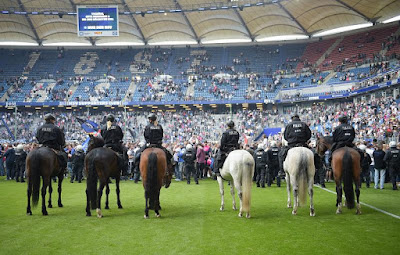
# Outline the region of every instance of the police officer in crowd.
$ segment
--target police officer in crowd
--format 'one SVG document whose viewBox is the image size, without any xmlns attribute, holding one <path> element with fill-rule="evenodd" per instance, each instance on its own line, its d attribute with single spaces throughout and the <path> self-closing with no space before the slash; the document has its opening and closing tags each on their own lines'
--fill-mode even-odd
<svg viewBox="0 0 400 255">
<path fill-rule="evenodd" d="M 334 130 L 333 135 L 333 144 L 331 150 L 331 156 L 335 150 L 345 146 L 350 147 L 354 147 L 353 140 L 354 142 L 355 135 L 355 131 L 353 127 L 349 124 L 348 123 L 348 117 L 346 116 L 341 116 L 339 119 L 340 125 Z"/>
<path fill-rule="evenodd" d="M 280 149 L 275 141 L 272 141 L 270 145 L 272 146 L 267 150 L 267 163 L 268 167 L 267 172 L 267 183 L 268 187 L 270 187 L 275 176 L 277 176 L 277 186 L 280 187 L 281 183 L 280 184 L 281 179 L 278 173 L 280 169 L 279 162 L 279 157 Z"/>
<path fill-rule="evenodd" d="M 361 163 L 361 167 L 362 171 L 361 176 L 362 179 L 365 179 L 367 189 L 368 188 L 370 187 L 370 171 L 369 169 L 372 162 L 372 160 L 370 156 L 366 151 L 366 145 L 362 144 L 359 147 L 359 148 L 364 155 L 363 154 L 363 159 Z"/>
<path fill-rule="evenodd" d="M 300 116 L 296 114 L 291 118 L 292 120 L 286 127 L 284 133 L 284 139 L 288 142 L 288 146 L 282 149 L 281 163 L 279 163 L 283 166 L 283 162 L 285 161 L 287 154 L 288 150 L 294 147 L 307 147 L 308 149 L 307 143 L 308 141 L 311 137 L 311 131 L 307 124 L 301 121 L 299 117 Z M 280 177 L 281 176 L 285 175 L 284 174 L 282 170 L 284 168 L 282 166 L 279 173 Z"/>
<path fill-rule="evenodd" d="M 239 149 L 239 133 L 234 127 L 234 123 L 233 121 L 229 121 L 227 125 L 228 129 L 222 134 L 222 137 L 220 143 L 220 147 L 219 152 L 217 156 L 218 166 L 215 170 L 215 174 L 220 177 L 220 169 L 222 168 L 227 156 L 230 152 L 234 150 Z"/>
<path fill-rule="evenodd" d="M 398 148 L 397 150 L 396 142 L 392 140 L 389 144 L 390 148 L 387 151 L 385 155 L 384 160 L 385 161 L 389 171 L 391 179 L 392 185 L 393 190 L 397 190 L 396 179 L 400 172 L 400 152 Z"/>
<path fill-rule="evenodd" d="M 190 184 L 190 179 L 191 173 L 193 176 L 196 184 L 199 184 L 198 179 L 198 175 L 196 174 L 195 167 L 196 153 L 191 144 L 187 144 L 186 149 L 182 157 L 185 163 L 185 173 L 187 181 L 187 184 Z"/>
<path fill-rule="evenodd" d="M 253 155 L 255 162 L 256 177 L 256 181 L 257 187 L 260 187 L 265 188 L 265 180 L 266 170 L 267 158 L 267 154 L 265 151 L 263 147 L 263 144 L 259 144 Z"/>
<path fill-rule="evenodd" d="M 65 137 L 63 131 L 54 124 L 56 120 L 54 116 L 50 113 L 45 115 L 45 124 L 43 125 L 37 130 L 36 137 L 39 143 L 43 145 L 53 149 L 57 151 L 57 155 L 59 160 L 60 167 L 65 170 L 67 166 L 67 155 L 64 150 L 65 142 Z"/>
<path fill-rule="evenodd" d="M 75 152 L 72 157 L 72 166 L 73 166 L 71 178 L 70 182 L 72 183 L 75 181 L 74 180 L 79 182 L 80 184 L 82 180 L 82 174 L 84 165 L 85 153 L 84 153 L 82 145 L 78 145 L 75 150 Z"/>
<path fill-rule="evenodd" d="M 115 117 L 111 114 L 109 114 L 106 118 L 107 123 L 106 124 L 101 130 L 101 135 L 103 138 L 105 143 L 105 147 L 107 147 L 118 153 L 120 158 L 119 163 L 119 167 L 122 171 L 122 176 L 126 176 L 127 172 L 128 162 L 128 157 L 125 149 L 122 143 L 123 135 L 124 137 L 121 127 L 116 124 L 115 121 Z"/>
<path fill-rule="evenodd" d="M 24 182 L 25 163 L 27 155 L 27 154 L 24 150 L 24 148 L 22 144 L 19 144 L 16 149 L 15 152 L 15 172 L 16 182 L 20 182 L 18 181 Z"/>
</svg>

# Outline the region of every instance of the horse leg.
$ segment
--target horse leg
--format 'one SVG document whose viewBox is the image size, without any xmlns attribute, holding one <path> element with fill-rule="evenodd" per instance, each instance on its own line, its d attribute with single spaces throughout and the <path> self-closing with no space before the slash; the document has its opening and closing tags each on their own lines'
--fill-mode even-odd
<svg viewBox="0 0 400 255">
<path fill-rule="evenodd" d="M 86 205 L 86 216 L 91 216 L 90 207 L 90 202 L 88 189 L 86 189 L 87 207 Z"/>
<path fill-rule="evenodd" d="M 48 186 L 50 181 L 50 177 L 43 177 L 43 184 L 41 192 L 42 198 L 42 213 L 44 216 L 48 215 L 48 213 L 46 209 L 45 200 L 46 191 L 47 187 Z"/>
<path fill-rule="evenodd" d="M 293 192 L 294 204 L 292 213 L 293 215 L 297 215 L 298 203 L 298 195 L 299 191 L 298 188 L 298 183 L 295 183 L 293 186 Z"/>
<path fill-rule="evenodd" d="M 308 190 L 310 198 L 310 216 L 315 216 L 315 213 L 313 199 L 313 186 L 314 178 L 309 178 L 308 183 Z"/>
<path fill-rule="evenodd" d="M 32 215 L 31 206 L 31 198 L 33 186 L 32 182 L 28 177 L 28 183 L 27 196 L 28 200 L 27 209 L 27 215 Z"/>
<path fill-rule="evenodd" d="M 224 188 L 223 181 L 221 177 L 222 176 L 217 176 L 217 178 L 220 190 L 221 200 L 221 204 L 220 211 L 223 211 L 224 209 Z"/>
<path fill-rule="evenodd" d="M 236 206 L 235 193 L 234 185 L 234 181 L 232 181 L 232 185 L 230 187 L 231 195 L 233 200 L 232 204 L 233 202 L 233 210 L 237 210 Z"/>
<path fill-rule="evenodd" d="M 108 183 L 106 185 L 106 196 L 105 209 L 109 209 L 109 197 L 110 189 Z"/>
<path fill-rule="evenodd" d="M 104 180 L 101 180 L 100 183 L 99 187 L 97 193 L 98 191 L 97 202 L 96 200 L 97 204 L 97 208 L 96 210 L 97 216 L 98 218 L 102 218 L 103 216 L 101 210 L 101 198 L 103 191 L 104 187 L 106 184 L 108 180 L 108 179 Z"/>
<path fill-rule="evenodd" d="M 161 217 L 160 212 L 159 214 L 159 210 L 161 210 L 160 202 L 159 200 L 160 192 L 160 188 L 157 192 L 156 196 L 155 207 L 155 215 L 157 218 Z"/>
<path fill-rule="evenodd" d="M 356 178 L 355 181 L 356 188 L 355 189 L 357 202 L 356 207 L 356 214 L 359 215 L 361 214 L 361 206 L 359 200 L 360 192 L 361 182 L 360 178 Z"/>
<path fill-rule="evenodd" d="M 286 178 L 285 176 L 287 187 L 287 196 L 288 194 L 287 206 L 288 208 L 292 208 L 291 201 L 291 192 L 290 188 L 291 190 L 290 181 L 290 176 L 287 172 L 286 174 Z"/>
<path fill-rule="evenodd" d="M 337 199 L 337 209 L 336 214 L 341 214 L 342 212 L 342 186 L 341 181 L 336 181 L 336 185 Z"/>
<path fill-rule="evenodd" d="M 241 183 L 238 181 L 233 181 L 232 184 L 233 187 L 234 185 L 237 190 L 238 195 L 240 202 L 240 208 L 238 216 L 241 217 L 243 217 L 243 213 L 242 200 L 242 194 Z"/>
<path fill-rule="evenodd" d="M 52 188 L 52 184 L 53 183 L 49 182 L 49 197 L 48 204 L 48 208 L 52 208 L 52 203 L 51 198 L 53 189 Z"/>
<path fill-rule="evenodd" d="M 149 195 L 147 191 L 145 191 L 145 213 L 144 218 L 147 219 L 149 218 Z"/>
<path fill-rule="evenodd" d="M 120 197 L 120 189 L 119 185 L 120 183 L 120 179 L 118 178 L 116 178 L 116 186 L 117 202 L 118 208 L 121 209 L 123 208 L 121 204 Z"/>
<path fill-rule="evenodd" d="M 58 201 L 58 207 L 63 207 L 63 205 L 61 199 L 62 186 L 62 182 L 64 177 L 63 173 L 59 173 L 61 174 L 58 177 L 59 181 L 58 179 L 58 196 L 59 194 Z"/>
</svg>

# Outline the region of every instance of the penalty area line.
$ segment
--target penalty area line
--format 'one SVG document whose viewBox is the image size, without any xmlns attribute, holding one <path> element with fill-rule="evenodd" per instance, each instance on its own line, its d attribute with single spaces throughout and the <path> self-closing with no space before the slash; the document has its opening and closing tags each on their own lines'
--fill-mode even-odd
<svg viewBox="0 0 400 255">
<path fill-rule="evenodd" d="M 400 216 L 393 214 L 384 210 L 380 209 L 376 207 L 365 203 L 360 201 L 360 204 L 364 206 L 368 207 L 377 211 L 383 213 L 392 217 L 400 220 Z M 333 194 L 336 194 L 336 192 L 330 190 L 319 186 L 318 185 L 314 185 L 314 186 L 326 191 Z"/>
</svg>

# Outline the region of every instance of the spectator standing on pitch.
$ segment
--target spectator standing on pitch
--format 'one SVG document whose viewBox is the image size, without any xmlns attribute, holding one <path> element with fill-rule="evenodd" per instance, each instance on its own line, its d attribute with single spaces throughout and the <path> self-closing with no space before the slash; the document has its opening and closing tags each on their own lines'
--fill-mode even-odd
<svg viewBox="0 0 400 255">
<path fill-rule="evenodd" d="M 19 144 L 16 149 L 15 152 L 15 174 L 16 182 L 24 182 L 25 163 L 27 155 L 27 154 L 24 150 L 24 146 L 21 144 Z"/>
<path fill-rule="evenodd" d="M 70 183 L 71 182 L 72 183 L 75 181 L 74 180 L 79 182 L 80 184 L 81 182 L 85 156 L 82 145 L 78 145 L 76 148 L 74 155 L 72 157 L 72 161 L 73 169 L 71 179 Z"/>
<path fill-rule="evenodd" d="M 384 159 L 388 167 L 389 172 L 391 179 L 392 184 L 392 188 L 393 190 L 397 190 L 396 180 L 398 173 L 399 175 L 400 163 L 400 152 L 395 141 L 391 141 L 389 144 L 390 148 L 389 149 L 386 153 Z"/>
<path fill-rule="evenodd" d="M 377 149 L 378 150 L 375 150 L 373 154 L 375 165 L 375 173 L 374 184 L 375 184 L 374 188 L 376 189 L 381 188 L 379 189 L 384 189 L 385 176 L 386 170 L 386 165 L 384 160 L 385 154 L 385 152 L 381 149 L 383 148 L 382 144 L 378 144 Z M 378 183 L 380 180 L 380 184 L 378 187 Z"/>
<path fill-rule="evenodd" d="M 201 179 L 207 177 L 207 173 L 205 171 L 206 160 L 205 157 L 205 152 L 202 144 L 199 144 L 197 148 L 196 156 L 197 160 L 197 169 L 198 175 Z"/>
<path fill-rule="evenodd" d="M 6 164 L 7 176 L 7 180 L 11 180 L 13 179 L 15 175 L 14 171 L 15 165 L 15 151 L 12 145 L 10 144 L 9 144 L 5 153 L 4 156 L 6 159 Z"/>
</svg>

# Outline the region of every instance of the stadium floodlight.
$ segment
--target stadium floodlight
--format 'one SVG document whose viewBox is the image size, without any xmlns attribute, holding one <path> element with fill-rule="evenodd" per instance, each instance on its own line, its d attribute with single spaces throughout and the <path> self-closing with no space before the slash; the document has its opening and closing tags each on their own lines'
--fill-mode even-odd
<svg viewBox="0 0 400 255">
<path fill-rule="evenodd" d="M 317 34 L 313 34 L 312 37 L 318 37 L 335 34 L 353 30 L 355 30 L 368 27 L 373 26 L 373 23 L 369 22 L 367 23 L 355 25 L 346 26 L 333 29 L 316 33 Z"/>
<path fill-rule="evenodd" d="M 96 46 L 141 46 L 146 45 L 142 42 L 106 42 L 102 43 L 96 43 Z"/>
<path fill-rule="evenodd" d="M 382 23 L 389 23 L 393 22 L 398 21 L 400 20 L 400 15 L 393 17 L 389 19 L 383 21 Z"/>
<path fill-rule="evenodd" d="M 204 41 L 202 39 L 201 43 L 204 44 L 218 44 L 235 43 L 248 43 L 252 41 L 250 38 L 246 39 L 247 38 L 240 38 L 242 39 L 236 38 L 238 39 L 220 39 Z"/>
<path fill-rule="evenodd" d="M 52 43 L 43 43 L 43 46 L 92 46 L 92 44 L 88 42 L 89 43 L 79 42 L 56 42 Z"/>
<path fill-rule="evenodd" d="M 306 39 L 310 38 L 306 35 L 282 35 L 280 36 L 276 36 L 266 37 L 258 39 L 256 37 L 255 41 L 260 42 L 280 41 L 298 40 Z"/>
<path fill-rule="evenodd" d="M 22 42 L 6 41 L 0 41 L 0 46 L 38 46 L 39 44 L 35 42 Z"/>
</svg>

